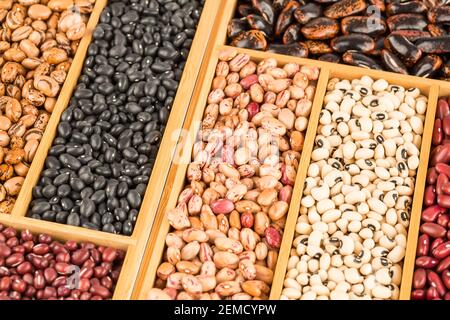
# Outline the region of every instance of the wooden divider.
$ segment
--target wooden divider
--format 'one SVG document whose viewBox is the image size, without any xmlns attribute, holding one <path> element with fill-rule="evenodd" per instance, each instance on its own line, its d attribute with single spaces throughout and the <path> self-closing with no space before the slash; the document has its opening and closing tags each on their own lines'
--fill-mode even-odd
<svg viewBox="0 0 450 320">
<path fill-rule="evenodd" d="M 221 5 L 221 0 L 206 0 L 196 33 L 177 92 L 166 128 L 155 163 L 137 219 L 134 231 L 131 237 L 119 235 L 51 222 L 33 219 L 26 216 L 32 197 L 32 189 L 37 184 L 47 156 L 57 132 L 57 127 L 63 112 L 67 107 L 81 72 L 89 45 L 92 39 L 92 34 L 98 22 L 102 11 L 107 4 L 107 0 L 97 0 L 87 26 L 86 34 L 81 41 L 65 83 L 62 89 L 30 169 L 11 215 L 0 215 L 0 223 L 21 230 L 27 229 L 34 233 L 46 233 L 59 240 L 75 240 L 81 242 L 91 242 L 97 245 L 111 246 L 127 252 L 114 294 L 113 299 L 130 299 L 135 286 L 140 265 L 153 223 L 180 133 L 179 129 L 183 126 L 192 94 L 196 83 L 208 43 L 209 36 Z"/>
</svg>

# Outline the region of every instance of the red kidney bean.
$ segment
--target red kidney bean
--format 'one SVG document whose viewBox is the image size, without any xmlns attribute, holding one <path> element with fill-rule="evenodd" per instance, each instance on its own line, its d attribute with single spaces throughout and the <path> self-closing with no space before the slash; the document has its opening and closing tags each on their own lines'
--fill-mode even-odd
<svg viewBox="0 0 450 320">
<path fill-rule="evenodd" d="M 450 109 L 448 103 L 443 99 L 439 99 L 436 112 L 437 113 L 437 117 L 442 120 L 443 119 L 447 116 L 450 115 Z"/>
<path fill-rule="evenodd" d="M 429 168 L 427 172 L 427 184 L 431 185 L 435 185 L 437 181 L 438 175 L 438 174 L 435 168 L 433 167 L 431 168 Z"/>
<path fill-rule="evenodd" d="M 433 133 L 432 138 L 432 142 L 434 145 L 438 145 L 442 144 L 443 136 L 442 124 L 442 120 L 440 119 L 436 119 L 435 121 Z"/>
<path fill-rule="evenodd" d="M 446 269 L 448 270 L 443 271 L 441 276 L 442 280 L 443 283 L 448 290 L 450 290 L 450 270 Z"/>
<path fill-rule="evenodd" d="M 413 288 L 416 289 L 422 289 L 425 287 L 427 280 L 427 274 L 425 269 L 421 268 L 414 270 L 413 281 Z"/>
<path fill-rule="evenodd" d="M 445 174 L 448 178 L 450 175 L 450 166 L 444 163 L 437 163 L 435 167 L 436 171 L 441 174 Z M 450 120 L 450 115 L 449 118 Z"/>
<path fill-rule="evenodd" d="M 440 273 L 449 268 L 450 268 L 450 256 L 447 257 L 439 262 L 438 267 L 437 265 L 436 270 L 439 274 Z"/>
<path fill-rule="evenodd" d="M 450 221 L 450 216 L 447 214 L 442 214 L 440 215 L 439 215 L 436 222 L 443 227 L 446 228 L 448 224 Z"/>
<path fill-rule="evenodd" d="M 444 117 L 442 121 L 442 125 L 443 131 L 445 135 L 450 135 L 450 115 L 448 115 Z"/>
<path fill-rule="evenodd" d="M 436 199 L 436 190 L 435 186 L 431 185 L 430 185 L 426 187 L 424 195 L 424 204 L 426 207 L 430 207 L 431 206 L 435 203 Z"/>
<path fill-rule="evenodd" d="M 450 182 L 446 182 L 448 183 L 444 183 L 441 188 L 442 192 L 447 195 L 450 195 Z"/>
<path fill-rule="evenodd" d="M 443 238 L 437 238 L 435 239 L 431 242 L 430 249 L 431 252 L 440 245 L 445 242 Z"/>
<path fill-rule="evenodd" d="M 449 179 L 447 175 L 442 173 L 439 173 L 436 184 L 436 192 L 438 196 L 438 204 L 439 202 L 439 195 L 443 194 L 444 193 L 442 189 L 445 184 L 449 182 Z"/>
<path fill-rule="evenodd" d="M 446 293 L 446 289 L 441 279 L 438 274 L 432 271 L 429 271 L 427 274 L 427 278 L 430 285 L 432 287 L 436 289 L 439 295 L 440 296 L 444 296 Z"/>
<path fill-rule="evenodd" d="M 435 300 L 433 299 L 439 298 L 439 294 L 436 288 L 435 287 L 431 287 L 427 289 L 426 294 L 426 299 L 429 300 Z"/>
<path fill-rule="evenodd" d="M 446 229 L 443 227 L 435 223 L 430 223 L 429 222 L 422 224 L 420 227 L 420 232 L 427 234 L 431 237 L 436 238 L 438 238 L 445 237 L 446 233 Z"/>
<path fill-rule="evenodd" d="M 428 222 L 435 222 L 439 214 L 446 212 L 446 209 L 438 205 L 434 205 L 434 206 L 429 207 L 424 210 L 421 217 L 423 221 Z"/>
<path fill-rule="evenodd" d="M 423 256 L 425 257 L 420 257 L 416 259 L 416 266 L 421 268 L 430 269 L 436 267 L 439 262 L 439 260 L 435 258 L 428 256 Z"/>
<path fill-rule="evenodd" d="M 416 255 L 419 257 L 423 256 L 427 256 L 429 252 L 430 242 L 431 242 L 430 237 L 426 234 L 422 234 L 419 238 L 418 244 L 416 252 Z"/>
<path fill-rule="evenodd" d="M 431 166 L 435 166 L 438 163 L 448 163 L 450 160 L 450 147 L 449 143 L 444 145 L 440 145 L 433 149 L 431 153 L 430 164 Z"/>
</svg>

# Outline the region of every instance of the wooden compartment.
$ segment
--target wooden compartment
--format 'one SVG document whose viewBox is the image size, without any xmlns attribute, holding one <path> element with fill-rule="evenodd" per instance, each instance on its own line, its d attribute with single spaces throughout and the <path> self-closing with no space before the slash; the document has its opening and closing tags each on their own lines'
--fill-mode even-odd
<svg viewBox="0 0 450 320">
<path fill-rule="evenodd" d="M 37 184 L 47 156 L 57 132 L 57 128 L 61 115 L 69 103 L 81 72 L 94 29 L 98 23 L 102 11 L 108 0 L 97 0 L 89 21 L 85 35 L 82 39 L 66 81 L 60 94 L 49 122 L 28 173 L 11 215 L 0 215 L 0 223 L 22 230 L 27 229 L 34 233 L 46 233 L 57 239 L 83 241 L 91 242 L 97 245 L 110 246 L 127 251 L 123 266 L 114 294 L 113 299 L 130 299 L 133 290 L 143 254 L 152 226 L 168 172 L 180 131 L 178 129 L 182 127 L 206 49 L 207 43 L 204 38 L 209 38 L 211 30 L 209 26 L 213 24 L 219 9 L 220 1 L 212 0 L 206 0 L 198 27 L 178 89 L 160 147 L 155 163 L 142 203 L 133 233 L 131 237 L 92 230 L 84 228 L 33 219 L 26 216 L 32 197 L 32 189 Z"/>
<path fill-rule="evenodd" d="M 281 65 L 290 62 L 320 67 L 321 72 L 310 117 L 299 167 L 304 168 L 309 166 L 320 113 L 328 80 L 334 77 L 351 80 L 366 75 L 376 79 L 383 78 L 391 84 L 395 84 L 407 87 L 416 87 L 420 89 L 422 94 L 428 96 L 428 105 L 420 154 L 420 165 L 418 169 L 412 207 L 406 252 L 403 268 L 402 281 L 400 292 L 400 299 L 405 300 L 409 299 L 412 279 L 424 189 L 435 114 L 438 97 L 450 95 L 450 82 L 428 79 L 382 71 L 301 58 L 245 49 L 237 49 L 241 53 L 248 53 L 255 62 L 267 58 L 275 58 Z M 133 298 L 145 299 L 148 291 L 154 284 L 157 268 L 160 264 L 165 247 L 165 237 L 171 227 L 164 215 L 167 210 L 175 207 L 178 195 L 183 188 L 187 164 L 190 160 L 192 145 L 192 141 L 180 140 L 176 151 L 180 156 L 184 165 L 172 163 L 155 220 L 142 263 Z M 228 0 L 223 5 L 215 24 L 214 31 L 210 39 L 210 47 L 205 58 L 189 109 L 184 128 L 189 131 L 189 138 L 194 139 L 196 130 L 195 122 L 201 120 L 218 58 L 218 52 L 229 47 L 225 45 L 227 38 L 226 32 L 228 23 L 233 16 L 237 0 Z M 298 217 L 304 182 L 306 177 L 306 170 L 298 170 L 283 237 L 270 295 L 270 300 L 276 300 L 280 298 L 295 230 L 296 221 Z"/>
</svg>

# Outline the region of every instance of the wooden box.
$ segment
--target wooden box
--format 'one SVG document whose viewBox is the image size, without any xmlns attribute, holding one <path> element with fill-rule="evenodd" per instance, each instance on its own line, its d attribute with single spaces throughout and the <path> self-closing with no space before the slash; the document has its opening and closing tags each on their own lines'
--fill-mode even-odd
<svg viewBox="0 0 450 320">
<path fill-rule="evenodd" d="M 406 87 L 418 87 L 428 98 L 428 105 L 420 155 L 420 165 L 417 172 L 408 236 L 406 256 L 404 260 L 402 280 L 400 291 L 400 299 L 408 300 L 410 296 L 416 249 L 422 209 L 422 204 L 435 115 L 438 98 L 450 95 L 450 82 L 427 79 L 381 71 L 288 56 L 259 51 L 243 49 L 238 49 L 239 52 L 249 54 L 253 61 L 257 62 L 267 58 L 275 58 L 281 66 L 289 62 L 295 62 L 302 65 L 316 66 L 320 68 L 320 75 L 316 91 L 299 167 L 306 169 L 309 165 L 320 114 L 328 80 L 335 77 L 342 79 L 354 79 L 366 75 L 376 79 L 385 79 L 391 84 L 396 84 Z M 184 186 L 187 164 L 190 160 L 193 144 L 192 140 L 180 140 L 176 151 L 180 156 L 180 165 L 175 163 L 171 165 L 169 173 L 155 220 L 152 232 L 146 249 L 133 298 L 146 299 L 147 292 L 154 284 L 156 277 L 156 270 L 161 262 L 165 248 L 165 236 L 169 232 L 170 226 L 165 216 L 166 211 L 176 206 L 178 196 Z M 235 11 L 237 0 L 226 0 L 221 7 L 220 14 L 216 20 L 213 33 L 209 41 L 208 51 L 204 61 L 189 109 L 188 115 L 183 128 L 189 132 L 189 137 L 194 138 L 198 129 L 195 124 L 201 121 L 218 59 L 218 52 L 231 47 L 226 46 L 227 36 L 227 26 Z M 298 170 L 291 201 L 270 295 L 271 300 L 278 300 L 282 290 L 299 211 L 307 170 Z"/>
<path fill-rule="evenodd" d="M 28 229 L 34 233 L 46 233 L 59 240 L 74 240 L 82 242 L 91 242 L 97 245 L 110 246 L 127 251 L 122 270 L 112 299 L 130 299 L 143 255 L 160 199 L 180 132 L 176 129 L 182 127 L 207 46 L 207 39 L 212 31 L 210 27 L 214 22 L 219 9 L 219 2 L 215 0 L 206 0 L 198 27 L 183 74 L 161 144 L 159 152 L 149 181 L 132 236 L 115 235 L 104 232 L 39 220 L 26 217 L 27 212 L 32 198 L 32 189 L 37 184 L 49 150 L 56 135 L 58 125 L 62 113 L 68 105 L 81 72 L 94 29 L 98 23 L 102 11 L 107 4 L 107 0 L 97 0 L 87 26 L 86 34 L 81 41 L 74 60 L 36 154 L 11 215 L 0 215 L 0 223 L 21 230 Z"/>
</svg>

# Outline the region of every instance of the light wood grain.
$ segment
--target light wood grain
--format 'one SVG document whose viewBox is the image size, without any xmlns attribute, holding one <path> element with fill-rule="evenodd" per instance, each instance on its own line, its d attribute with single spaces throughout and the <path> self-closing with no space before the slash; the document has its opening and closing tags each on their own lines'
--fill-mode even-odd
<svg viewBox="0 0 450 320">
<path fill-rule="evenodd" d="M 26 216 L 32 197 L 32 189 L 37 184 L 47 156 L 57 132 L 57 127 L 63 112 L 68 105 L 81 72 L 89 45 L 92 39 L 92 34 L 99 20 L 100 15 L 108 0 L 97 0 L 93 11 L 88 22 L 86 34 L 81 41 L 66 80 L 60 94 L 35 157 L 11 215 L 0 215 L 0 223 L 22 230 L 27 229 L 34 233 L 46 233 L 59 240 L 75 240 L 81 242 L 91 242 L 97 245 L 110 246 L 127 251 L 120 276 L 117 283 L 113 299 L 130 299 L 135 286 L 138 273 L 146 245 L 152 228 L 153 222 L 178 139 L 180 133 L 178 129 L 182 127 L 207 46 L 210 33 L 219 9 L 220 2 L 213 0 L 206 0 L 193 43 L 178 88 L 167 125 L 153 169 L 140 210 L 134 231 L 131 237 L 106 233 L 89 229 L 33 219 Z"/>
</svg>

